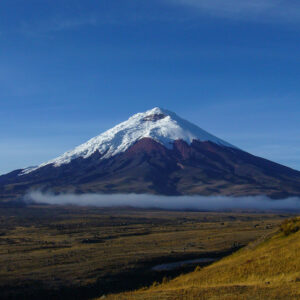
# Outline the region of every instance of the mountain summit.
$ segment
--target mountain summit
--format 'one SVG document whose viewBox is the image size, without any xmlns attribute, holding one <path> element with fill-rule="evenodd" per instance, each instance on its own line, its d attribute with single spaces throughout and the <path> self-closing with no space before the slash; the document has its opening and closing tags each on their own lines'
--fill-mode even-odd
<svg viewBox="0 0 300 300">
<path fill-rule="evenodd" d="M 0 177 L 0 199 L 12 199 L 24 195 L 28 190 L 37 189 L 51 190 L 57 192 L 94 193 L 151 193 L 169 195 L 197 194 L 202 195 L 231 195 L 235 196 L 258 195 L 267 195 L 271 197 L 278 198 L 296 195 L 300 195 L 300 172 L 252 155 L 212 135 L 195 125 L 181 118 L 174 113 L 170 111 L 156 107 L 143 113 L 136 114 L 118 125 L 55 159 L 49 161 L 38 166 L 14 171 Z"/>
<path fill-rule="evenodd" d="M 190 145 L 194 140 L 203 141 L 208 141 L 228 147 L 235 147 L 228 143 L 212 135 L 193 124 L 181 118 L 173 112 L 157 107 L 142 113 L 138 113 L 129 118 L 128 120 L 117 125 L 111 129 L 105 132 L 70 151 L 67 152 L 57 158 L 42 164 L 40 166 L 23 170 L 22 174 L 28 174 L 44 166 L 52 164 L 57 167 L 71 162 L 72 160 L 81 157 L 86 159 L 98 151 L 102 155 L 101 159 L 107 159 L 123 152 L 124 152 L 141 139 L 146 138 L 152 139 L 169 149 L 172 149 L 174 141 L 179 140 L 184 141 Z"/>
</svg>

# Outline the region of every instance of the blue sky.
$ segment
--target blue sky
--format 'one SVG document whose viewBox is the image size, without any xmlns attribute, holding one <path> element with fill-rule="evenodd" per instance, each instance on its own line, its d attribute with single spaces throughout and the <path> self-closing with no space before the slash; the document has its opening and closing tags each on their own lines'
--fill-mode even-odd
<svg viewBox="0 0 300 300">
<path fill-rule="evenodd" d="M 128 118 L 131 114 L 157 106 L 169 109 L 212 133 L 245 150 L 300 170 L 300 5 L 299 1 L 263 0 L 154 0 L 150 1 L 136 0 L 93 1 L 87 0 L 12 0 L 0 2 L 0 173 L 37 164 L 55 157 L 120 122 Z"/>
</svg>

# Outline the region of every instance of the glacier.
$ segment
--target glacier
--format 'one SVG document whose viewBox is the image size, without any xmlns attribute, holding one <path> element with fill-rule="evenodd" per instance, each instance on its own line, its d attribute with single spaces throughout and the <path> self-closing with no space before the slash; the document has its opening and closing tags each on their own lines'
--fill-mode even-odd
<svg viewBox="0 0 300 300">
<path fill-rule="evenodd" d="M 126 121 L 121 123 L 71 150 L 56 158 L 46 162 L 36 167 L 32 167 L 22 170 L 19 175 L 23 175 L 28 174 L 40 168 L 51 164 L 56 167 L 69 163 L 74 159 L 81 157 L 86 158 L 90 156 L 98 150 L 102 155 L 101 159 L 106 159 L 126 151 L 130 147 L 142 138 L 151 138 L 165 146 L 166 148 L 171 149 L 175 140 L 182 140 L 189 144 L 194 140 L 203 141 L 209 141 L 219 145 L 234 148 L 236 147 L 214 136 L 197 126 L 181 118 L 173 112 L 157 107 L 144 112 L 135 114 Z"/>
</svg>

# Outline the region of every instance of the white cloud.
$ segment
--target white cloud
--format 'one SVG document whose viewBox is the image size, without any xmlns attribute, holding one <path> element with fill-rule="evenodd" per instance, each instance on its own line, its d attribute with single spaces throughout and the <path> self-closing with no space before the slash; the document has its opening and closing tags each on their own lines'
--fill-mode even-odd
<svg viewBox="0 0 300 300">
<path fill-rule="evenodd" d="M 49 193 L 42 193 L 38 191 L 34 191 L 25 196 L 25 200 L 29 202 L 57 205 L 70 205 L 87 206 L 110 207 L 114 207 L 127 206 L 141 208 L 151 208 L 168 209 L 183 210 L 187 209 L 194 210 L 215 210 L 238 209 L 271 210 L 286 210 L 284 209 L 300 210 L 300 198 L 292 198 L 281 200 L 272 200 L 265 196 L 249 197 L 236 197 L 214 196 L 209 197 L 203 196 L 166 196 L 142 194 L 111 194 L 107 195 L 103 194 L 84 194 L 80 195 L 68 194 L 62 194 L 56 195 Z"/>
<path fill-rule="evenodd" d="M 198 10 L 203 13 L 216 16 L 247 19 L 255 19 L 261 21 L 268 21 L 272 20 L 281 21 L 300 21 L 300 3 L 292 0 L 285 1 L 281 0 L 165 0 L 173 4 L 191 7 Z"/>
<path fill-rule="evenodd" d="M 76 29 L 85 26 L 97 26 L 99 21 L 97 17 L 93 15 L 83 16 L 74 18 L 56 17 L 34 23 L 35 22 L 22 22 L 20 32 L 29 36 L 39 36 L 54 32 L 66 31 Z"/>
</svg>

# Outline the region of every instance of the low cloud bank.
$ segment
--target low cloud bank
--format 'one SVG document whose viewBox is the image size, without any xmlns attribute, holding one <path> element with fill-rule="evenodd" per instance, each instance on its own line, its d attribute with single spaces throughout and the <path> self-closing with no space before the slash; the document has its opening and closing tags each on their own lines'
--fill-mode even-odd
<svg viewBox="0 0 300 300">
<path fill-rule="evenodd" d="M 263 210 L 300 210 L 300 198 L 291 198 L 280 200 L 274 200 L 264 196 L 248 197 L 204 196 L 166 196 L 143 194 L 84 194 L 80 195 L 72 194 L 62 194 L 56 195 L 49 193 L 44 193 L 37 191 L 26 194 L 25 201 L 31 203 L 36 203 L 58 205 L 96 206 L 99 207 L 122 207 L 126 206 L 138 208 L 153 208 L 160 209 L 183 210 L 221 210 L 240 209 Z"/>
</svg>

